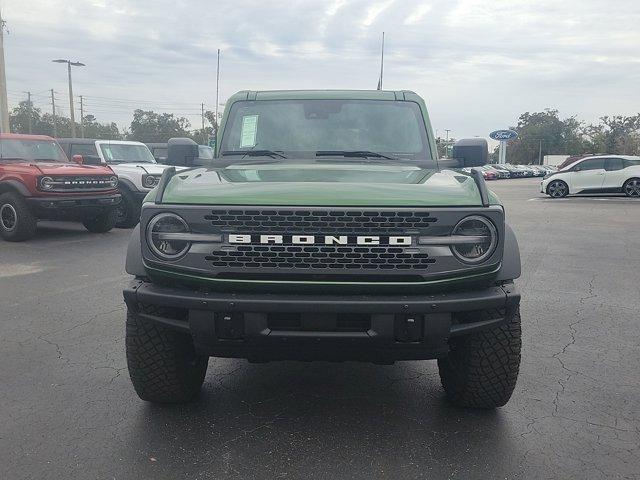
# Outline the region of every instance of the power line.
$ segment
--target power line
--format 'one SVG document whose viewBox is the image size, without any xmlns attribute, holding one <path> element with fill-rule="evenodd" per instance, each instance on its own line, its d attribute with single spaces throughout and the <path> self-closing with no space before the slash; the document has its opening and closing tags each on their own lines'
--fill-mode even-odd
<svg viewBox="0 0 640 480">
<path fill-rule="evenodd" d="M 200 106 L 200 102 L 180 102 L 160 101 L 146 100 L 126 98 L 120 98 L 97 96 L 93 96 L 85 95 L 84 98 L 87 99 L 93 99 L 106 100 L 112 102 L 123 102 L 127 103 L 138 104 L 171 105 L 179 105 Z"/>
</svg>

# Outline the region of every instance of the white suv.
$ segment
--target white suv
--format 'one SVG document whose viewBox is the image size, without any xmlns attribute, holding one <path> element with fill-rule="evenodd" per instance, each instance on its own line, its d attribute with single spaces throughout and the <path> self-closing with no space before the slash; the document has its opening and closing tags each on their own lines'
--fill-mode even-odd
<svg viewBox="0 0 640 480">
<path fill-rule="evenodd" d="M 107 163 L 118 176 L 118 185 L 122 198 L 119 209 L 117 226 L 121 228 L 131 228 L 138 224 L 142 202 L 147 193 L 156 186 L 163 171 L 168 165 L 158 164 L 147 146 L 141 142 L 68 138 L 57 139 L 70 160 L 71 159 L 81 160 L 76 156 L 82 156 L 83 163 Z"/>
<path fill-rule="evenodd" d="M 586 193 L 623 193 L 631 197 L 640 197 L 640 157 L 635 156 L 603 155 L 586 157 L 556 172 L 548 174 L 541 183 L 541 192 L 555 198 L 561 198 L 569 194 Z"/>
</svg>

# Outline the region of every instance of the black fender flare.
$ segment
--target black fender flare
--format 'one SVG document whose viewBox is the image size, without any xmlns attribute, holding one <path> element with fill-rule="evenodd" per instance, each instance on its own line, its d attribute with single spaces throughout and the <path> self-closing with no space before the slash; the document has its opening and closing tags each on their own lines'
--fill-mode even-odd
<svg viewBox="0 0 640 480">
<path fill-rule="evenodd" d="M 31 197 L 32 195 L 31 193 L 22 182 L 16 180 L 10 179 L 0 181 L 0 194 L 2 193 L 14 191 L 25 197 Z"/>
<path fill-rule="evenodd" d="M 496 279 L 498 281 L 506 281 L 513 280 L 520 277 L 521 273 L 521 262 L 519 246 L 517 239 L 513 231 L 509 225 L 505 223 L 505 229 L 504 248 L 501 268 Z"/>
<path fill-rule="evenodd" d="M 125 271 L 129 274 L 138 277 L 142 277 L 146 276 L 146 271 L 143 264 L 140 231 L 140 225 L 138 224 L 134 229 L 131 235 L 127 249 L 127 252 L 125 266 Z"/>
<path fill-rule="evenodd" d="M 139 190 L 135 185 L 134 183 L 127 179 L 118 177 L 118 188 L 121 190 L 125 189 L 133 193 L 139 192 Z"/>
</svg>

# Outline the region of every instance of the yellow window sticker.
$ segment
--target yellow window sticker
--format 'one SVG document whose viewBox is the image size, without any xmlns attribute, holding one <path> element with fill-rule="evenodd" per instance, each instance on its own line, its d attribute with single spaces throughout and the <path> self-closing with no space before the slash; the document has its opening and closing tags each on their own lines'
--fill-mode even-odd
<svg viewBox="0 0 640 480">
<path fill-rule="evenodd" d="M 254 147 L 256 144 L 257 131 L 258 115 L 247 115 L 242 118 L 241 136 L 240 143 L 240 148 Z"/>
</svg>

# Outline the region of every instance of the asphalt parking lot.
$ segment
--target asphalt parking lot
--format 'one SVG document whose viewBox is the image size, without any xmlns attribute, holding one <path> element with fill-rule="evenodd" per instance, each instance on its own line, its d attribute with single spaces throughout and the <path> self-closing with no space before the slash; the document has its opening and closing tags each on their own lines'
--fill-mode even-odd
<svg viewBox="0 0 640 480">
<path fill-rule="evenodd" d="M 121 290 L 128 280 L 122 269 L 129 231 L 115 230 L 105 235 L 90 234 L 77 225 L 43 223 L 35 240 L 17 244 L 0 242 L 0 479 L 282 478 L 562 478 L 640 478 L 640 200 L 614 196 L 550 200 L 538 193 L 538 178 L 490 182 L 506 206 L 508 219 L 520 239 L 524 274 L 517 284 L 522 292 L 523 356 L 520 378 L 511 402 L 497 411 L 467 411 L 450 407 L 444 400 L 435 362 L 409 362 L 386 366 L 350 363 L 273 363 L 255 366 L 243 361 L 211 359 L 204 390 L 197 402 L 187 406 L 161 407 L 140 402 L 129 383 L 124 354 L 124 307 Z"/>
</svg>

